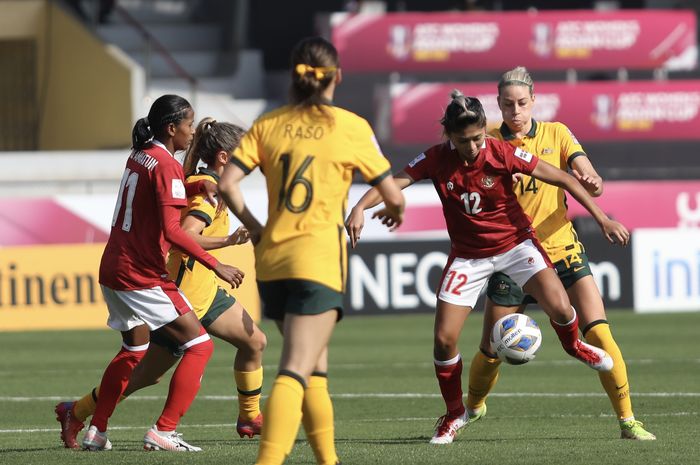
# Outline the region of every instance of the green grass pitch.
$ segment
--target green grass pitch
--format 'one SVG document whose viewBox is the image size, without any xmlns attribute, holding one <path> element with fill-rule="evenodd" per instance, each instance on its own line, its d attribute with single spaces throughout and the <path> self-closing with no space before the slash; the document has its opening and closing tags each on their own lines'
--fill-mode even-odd
<svg viewBox="0 0 700 465">
<path fill-rule="evenodd" d="M 700 313 L 639 315 L 629 312 L 609 311 L 613 331 L 627 361 L 635 413 L 658 438 L 655 442 L 620 441 L 617 422 L 595 372 L 564 354 L 543 313 L 531 313 L 543 329 L 544 342 L 536 360 L 523 366 L 503 366 L 497 387 L 488 402 L 488 417 L 466 428 L 451 446 L 429 446 L 435 420 L 444 412 L 432 365 L 432 315 L 345 318 L 338 326 L 331 345 L 330 387 L 335 405 L 337 449 L 344 464 L 646 464 L 700 464 L 700 345 L 697 333 L 700 326 Z M 233 348 L 218 340 L 199 395 L 179 427 L 187 441 L 206 449 L 197 455 L 142 451 L 142 436 L 161 412 L 168 382 L 142 391 L 118 407 L 109 425 L 114 451 L 102 453 L 77 452 L 61 448 L 53 408 L 58 401 L 71 399 L 89 391 L 99 380 L 103 369 L 119 347 L 119 336 L 110 330 L 95 331 L 0 333 L 0 464 L 22 464 L 208 464 L 253 464 L 259 441 L 238 438 L 233 427 L 237 410 L 232 372 Z M 469 362 L 478 345 L 482 315 L 474 314 L 468 320 L 459 345 L 466 363 L 462 381 L 466 390 Z M 281 340 L 271 324 L 265 323 L 269 344 L 265 357 L 265 392 L 275 375 Z M 313 456 L 301 431 L 295 447 L 286 464 L 314 464 Z"/>
</svg>

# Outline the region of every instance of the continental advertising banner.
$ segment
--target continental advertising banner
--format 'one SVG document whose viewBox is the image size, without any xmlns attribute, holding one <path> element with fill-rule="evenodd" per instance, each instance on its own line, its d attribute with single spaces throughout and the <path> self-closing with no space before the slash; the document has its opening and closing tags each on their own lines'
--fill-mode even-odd
<svg viewBox="0 0 700 465">
<path fill-rule="evenodd" d="M 541 121 L 558 121 L 566 124 L 580 141 L 650 140 L 700 140 L 700 80 L 679 81 L 607 82 L 592 82 L 572 84 L 549 82 L 536 83 L 533 117 Z M 391 139 L 398 144 L 434 144 L 440 140 L 442 129 L 439 122 L 452 89 L 460 89 L 465 95 L 477 97 L 483 104 L 490 127 L 499 126 L 503 120 L 497 104 L 497 87 L 495 83 L 459 83 L 395 84 L 391 90 Z"/>
<path fill-rule="evenodd" d="M 440 71 L 467 71 L 474 70 L 503 71 L 513 67 L 513 57 L 517 57 L 517 63 L 533 70 L 580 69 L 645 69 L 664 68 L 674 70 L 694 69 L 697 63 L 696 17 L 692 11 L 636 10 L 623 10 L 612 12 L 580 11 L 559 11 L 484 13 L 402 13 L 378 15 L 368 14 L 339 14 L 331 16 L 332 39 L 339 51 L 345 72 Z"/>
<path fill-rule="evenodd" d="M 0 248 L 0 331 L 105 328 L 108 315 L 98 281 L 99 264 L 105 244 L 79 244 L 75 245 L 43 245 Z M 229 290 L 244 306 L 254 319 L 259 319 L 260 306 L 255 279 L 253 250 L 250 244 L 226 248 L 219 254 L 221 261 L 241 268 L 246 273 L 243 285 L 239 289 Z"/>
</svg>

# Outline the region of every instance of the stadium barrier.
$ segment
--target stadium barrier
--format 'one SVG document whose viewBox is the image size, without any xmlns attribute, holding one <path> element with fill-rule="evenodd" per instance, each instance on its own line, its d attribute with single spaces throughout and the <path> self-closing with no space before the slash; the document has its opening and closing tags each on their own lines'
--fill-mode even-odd
<svg viewBox="0 0 700 465">
<path fill-rule="evenodd" d="M 99 265 L 105 243 L 98 244 L 46 245 L 1 248 L 0 257 L 0 331 L 106 328 L 107 311 L 98 282 Z M 245 280 L 241 287 L 231 292 L 244 306 L 254 319 L 259 319 L 260 305 L 255 279 L 253 250 L 250 243 L 242 246 L 230 247 L 219 252 L 218 256 L 225 263 L 231 264 L 245 271 Z"/>
<path fill-rule="evenodd" d="M 591 82 L 571 84 L 563 82 L 539 82 L 535 84 L 536 103 L 533 109 L 533 117 L 540 121 L 562 121 L 572 130 L 577 138 L 583 141 L 666 140 L 700 140 L 700 132 L 696 130 L 700 122 L 700 80 L 613 82 Z M 439 123 L 445 105 L 452 89 L 459 89 L 466 95 L 475 96 L 482 102 L 490 127 L 499 127 L 503 119 L 497 104 L 497 82 L 486 83 L 448 82 L 450 83 L 398 84 L 392 85 L 389 92 L 391 104 L 391 141 L 396 144 L 429 144 L 439 139 L 443 129 Z"/>
<path fill-rule="evenodd" d="M 610 12 L 580 10 L 572 11 L 433 13 L 357 14 L 335 14 L 330 17 L 331 37 L 339 52 L 345 72 L 396 72 L 502 71 L 513 66 L 512 57 L 517 55 L 519 64 L 534 70 L 600 69 L 650 69 L 689 70 L 695 68 L 697 61 L 696 16 L 692 10 L 622 10 Z"/>
</svg>

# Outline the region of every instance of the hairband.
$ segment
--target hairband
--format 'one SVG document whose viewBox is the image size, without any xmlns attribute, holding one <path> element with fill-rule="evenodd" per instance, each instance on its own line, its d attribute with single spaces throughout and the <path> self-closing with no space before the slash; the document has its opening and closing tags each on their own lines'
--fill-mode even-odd
<svg viewBox="0 0 700 465">
<path fill-rule="evenodd" d="M 326 73 L 334 72 L 337 68 L 335 66 L 325 67 L 313 67 L 309 65 L 305 64 L 298 64 L 295 68 L 296 73 L 302 76 L 308 73 L 314 73 L 315 78 L 318 80 L 322 80 L 325 76 Z"/>
</svg>

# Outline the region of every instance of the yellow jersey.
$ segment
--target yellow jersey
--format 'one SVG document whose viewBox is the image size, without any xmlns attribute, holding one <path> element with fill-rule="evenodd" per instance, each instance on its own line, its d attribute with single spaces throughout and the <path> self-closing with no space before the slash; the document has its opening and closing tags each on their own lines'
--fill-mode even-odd
<svg viewBox="0 0 700 465">
<path fill-rule="evenodd" d="M 167 268 L 170 277 L 178 286 L 190 302 L 198 318 L 201 319 L 207 312 L 213 301 L 218 289 L 217 277 L 214 272 L 176 248 L 172 248 L 168 257 Z M 209 203 L 208 199 L 202 193 L 187 198 L 188 206 L 182 210 L 182 218 L 191 215 L 203 220 L 206 225 L 201 234 L 210 237 L 221 237 L 229 235 L 229 219 L 227 209 L 217 213 L 216 206 Z M 202 168 L 198 173 L 187 178 L 188 183 L 194 182 L 205 179 L 217 184 L 219 177 L 214 171 Z M 217 249 L 208 252 L 219 259 Z"/>
<path fill-rule="evenodd" d="M 538 238 L 553 263 L 584 251 L 579 241 L 571 222 L 567 216 L 567 208 L 565 190 L 524 175 L 521 182 L 514 186 L 514 190 L 525 213 L 531 218 Z M 542 160 L 565 171 L 569 168 L 574 158 L 581 155 L 586 155 L 581 145 L 566 125 L 558 122 L 538 122 L 533 119 L 531 130 L 521 139 L 517 139 L 505 123 L 489 132 L 492 137 L 507 141 L 513 145 L 536 155 Z"/>
<path fill-rule="evenodd" d="M 339 292 L 344 292 L 347 263 L 346 237 L 344 227 L 348 193 L 356 168 L 370 185 L 374 185 L 390 174 L 390 164 L 383 155 L 367 121 L 351 112 L 329 105 L 323 105 L 324 114 L 317 108 L 301 110 L 293 106 L 285 106 L 261 116 L 243 138 L 231 160 L 247 173 L 259 166 L 266 179 L 268 199 L 268 218 L 259 243 L 255 248 L 257 280 L 264 281 L 287 279 L 303 279 L 319 283 Z"/>
</svg>

